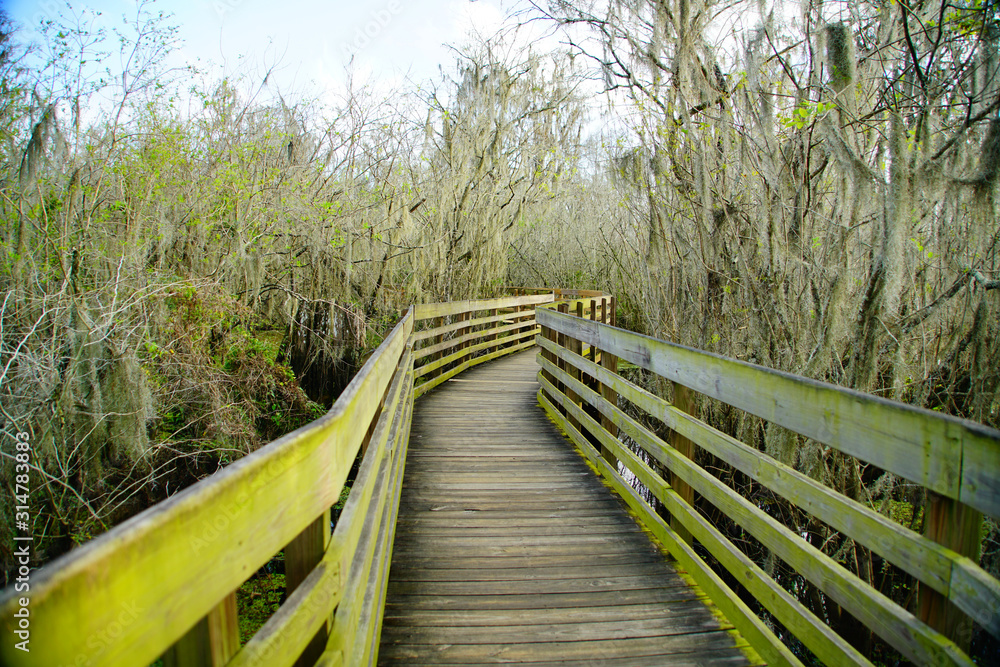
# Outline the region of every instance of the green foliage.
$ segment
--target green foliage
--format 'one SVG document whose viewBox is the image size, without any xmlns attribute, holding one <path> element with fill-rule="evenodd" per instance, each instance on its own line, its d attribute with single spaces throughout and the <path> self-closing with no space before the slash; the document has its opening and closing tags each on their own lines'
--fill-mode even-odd
<svg viewBox="0 0 1000 667">
<path fill-rule="evenodd" d="M 789 116 L 779 116 L 779 122 L 787 128 L 801 130 L 813 124 L 825 114 L 831 110 L 836 108 L 837 104 L 819 101 L 817 102 L 810 100 L 804 100 L 797 106 L 790 110 Z"/>
<path fill-rule="evenodd" d="M 264 624 L 278 608 L 285 598 L 285 574 L 262 571 L 253 576 L 237 590 L 237 606 L 239 623 L 240 644 L 245 644 Z"/>
<path fill-rule="evenodd" d="M 166 341 L 148 345 L 156 352 L 147 359 L 152 376 L 156 379 L 156 397 L 163 416 L 158 422 L 158 434 L 178 445 L 192 446 L 209 451 L 220 450 L 229 461 L 236 452 L 249 452 L 266 442 L 311 421 L 322 408 L 309 401 L 298 387 L 294 372 L 282 358 L 283 331 L 272 329 L 248 308 L 214 287 L 188 285 L 164 296 Z"/>
</svg>

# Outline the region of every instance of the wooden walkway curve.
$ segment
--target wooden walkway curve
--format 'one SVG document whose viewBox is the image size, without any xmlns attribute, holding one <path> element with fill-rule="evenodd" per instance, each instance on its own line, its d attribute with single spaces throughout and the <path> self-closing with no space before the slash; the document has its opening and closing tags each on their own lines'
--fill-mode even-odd
<svg viewBox="0 0 1000 667">
<path fill-rule="evenodd" d="M 538 406 L 534 349 L 469 371 L 422 398 L 415 407 L 391 567 L 378 664 L 484 664 L 504 662 L 643 665 L 735 665 L 748 663 L 736 644 L 738 636 L 719 623 L 696 590 L 688 586 Z"/>
</svg>

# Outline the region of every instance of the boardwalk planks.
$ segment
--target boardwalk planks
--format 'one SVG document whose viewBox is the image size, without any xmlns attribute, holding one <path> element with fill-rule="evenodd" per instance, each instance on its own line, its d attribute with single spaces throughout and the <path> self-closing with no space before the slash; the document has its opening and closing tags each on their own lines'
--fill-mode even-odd
<svg viewBox="0 0 1000 667">
<path fill-rule="evenodd" d="M 727 625 L 721 626 L 695 590 L 687 586 L 536 405 L 535 357 L 529 352 L 469 372 L 421 400 L 415 412 L 396 537 L 379 658 L 380 664 L 434 664 L 514 661 L 536 663 L 600 659 L 621 664 L 748 664 Z"/>
</svg>

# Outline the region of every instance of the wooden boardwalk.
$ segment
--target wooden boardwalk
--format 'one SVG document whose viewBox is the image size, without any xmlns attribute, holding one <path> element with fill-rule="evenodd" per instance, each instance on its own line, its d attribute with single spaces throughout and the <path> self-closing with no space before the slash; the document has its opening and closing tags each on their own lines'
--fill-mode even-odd
<svg viewBox="0 0 1000 667">
<path fill-rule="evenodd" d="M 378 664 L 489 664 L 502 662 L 643 665 L 747 665 L 733 637 L 682 579 L 537 406 L 534 349 L 466 372 L 420 399 L 416 404 L 393 554 Z"/>
</svg>

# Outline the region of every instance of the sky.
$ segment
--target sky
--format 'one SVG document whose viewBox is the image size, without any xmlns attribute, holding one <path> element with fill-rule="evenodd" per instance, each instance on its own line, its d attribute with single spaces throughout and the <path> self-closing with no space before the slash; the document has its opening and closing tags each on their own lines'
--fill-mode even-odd
<svg viewBox="0 0 1000 667">
<path fill-rule="evenodd" d="M 352 59 L 355 76 L 392 85 L 401 83 L 407 78 L 419 83 L 438 77 L 438 65 L 453 65 L 456 56 L 444 44 L 462 44 L 473 30 L 489 35 L 499 29 L 506 14 L 520 4 L 518 0 L 220 0 L 160 0 L 152 4 L 153 10 L 173 14 L 183 45 L 174 55 L 177 66 L 186 62 L 216 65 L 217 72 L 262 71 L 278 63 L 274 75 L 281 90 L 323 97 L 342 88 L 346 79 L 345 68 Z M 0 0 L 0 7 L 25 30 L 21 37 L 32 34 L 40 22 L 66 12 L 66 0 Z M 70 3 L 75 9 L 86 8 L 102 12 L 102 20 L 119 25 L 123 14 L 135 16 L 135 0 L 74 0 Z"/>
</svg>

